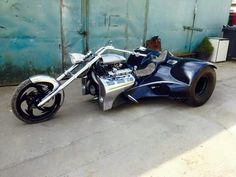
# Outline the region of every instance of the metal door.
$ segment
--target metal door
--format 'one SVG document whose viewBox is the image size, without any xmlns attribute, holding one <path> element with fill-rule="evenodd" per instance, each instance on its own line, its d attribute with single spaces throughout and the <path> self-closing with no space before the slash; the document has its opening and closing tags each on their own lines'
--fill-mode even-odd
<svg viewBox="0 0 236 177">
<path fill-rule="evenodd" d="M 121 0 L 123 1 L 111 0 L 107 1 L 101 0 L 88 0 L 86 6 L 87 4 L 87 32 L 86 30 L 87 35 L 87 39 L 88 47 L 94 50 L 100 47 L 110 40 L 111 40 L 116 47 L 131 49 L 138 47 L 142 44 L 145 37 L 145 15 L 147 11 L 146 0 L 139 0 L 137 3 L 137 0 Z"/>
<path fill-rule="evenodd" d="M 190 34 L 188 30 L 184 30 L 184 27 L 191 26 L 193 21 L 193 15 L 195 0 L 180 0 L 176 1 L 170 0 L 172 1 L 161 0 L 155 1 L 157 0 L 150 0 L 149 8 L 148 23 L 147 36 L 149 37 L 155 35 L 159 35 L 162 40 L 162 48 L 165 49 L 176 52 L 177 51 L 181 52 L 187 50 L 188 50 L 189 46 Z"/>
<path fill-rule="evenodd" d="M 139 0 L 139 3 L 135 0 L 123 0 L 122 3 L 115 0 L 103 1 L 105 0 L 61 0 L 62 32 L 62 47 L 64 66 L 70 65 L 68 54 L 70 52 L 82 52 L 84 53 L 89 50 L 95 51 L 96 50 L 107 43 L 108 41 L 112 41 L 116 47 L 132 49 L 138 47 L 142 44 L 145 39 L 146 35 L 145 30 L 145 15 L 147 12 L 147 7 L 146 0 Z"/>
<path fill-rule="evenodd" d="M 84 24 L 83 17 L 84 17 L 83 13 L 83 9 L 82 7 L 85 0 L 60 0 L 60 9 L 61 25 L 60 30 L 61 28 L 61 33 L 62 47 L 61 45 L 62 53 L 63 69 L 65 69 L 69 66 L 71 65 L 68 54 L 71 52 L 83 52 L 85 47 L 83 44 L 86 36 L 83 32 Z"/>
<path fill-rule="evenodd" d="M 228 13 L 220 13 L 223 12 L 228 12 L 231 6 L 231 0 L 214 0 L 209 1 L 201 0 L 196 0 L 195 3 L 195 9 L 196 17 L 194 23 L 194 28 L 201 29 L 201 32 L 194 30 L 193 33 L 191 41 L 190 50 L 194 50 L 204 37 L 208 36 L 209 37 L 217 37 L 222 36 L 222 31 L 223 25 L 227 25 L 227 23 L 229 15 Z"/>
<path fill-rule="evenodd" d="M 19 1 L 17 0 L 0 0 L 0 43 L 1 41 L 0 50 L 0 85 L 16 84 L 34 74 L 46 73 L 52 75 L 61 72 L 61 53 L 59 48 L 61 41 L 60 34 L 60 30 L 59 5 L 59 0 L 53 0 L 50 1 L 46 0 L 35 1 L 23 0 Z"/>
</svg>

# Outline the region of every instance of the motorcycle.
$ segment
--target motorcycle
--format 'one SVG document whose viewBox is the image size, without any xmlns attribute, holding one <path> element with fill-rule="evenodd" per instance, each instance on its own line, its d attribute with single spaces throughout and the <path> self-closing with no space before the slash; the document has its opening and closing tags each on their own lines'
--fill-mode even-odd
<svg viewBox="0 0 236 177">
<path fill-rule="evenodd" d="M 56 79 L 46 75 L 39 75 L 33 76 L 19 84 L 14 93 L 11 101 L 11 105 L 13 112 L 17 118 L 27 123 L 37 123 L 49 120 L 59 109 L 63 103 L 64 97 L 64 88 L 76 79 L 81 77 L 82 87 L 82 94 L 85 95 L 89 94 L 96 97 L 101 108 L 104 111 L 111 109 L 114 105 L 123 101 L 129 101 L 137 103 L 141 98 L 148 97 L 166 97 L 183 100 L 191 106 L 201 106 L 208 100 L 214 91 L 216 80 L 215 67 L 212 63 L 195 59 L 187 59 L 176 57 L 167 51 L 159 52 L 150 50 L 144 47 L 141 47 L 133 51 L 115 48 L 110 44 L 99 49 L 93 54 L 90 50 L 87 54 L 75 53 L 70 54 L 71 61 L 73 65 Z M 127 60 L 121 53 L 128 55 Z M 65 82 L 61 81 L 66 78 Z"/>
</svg>

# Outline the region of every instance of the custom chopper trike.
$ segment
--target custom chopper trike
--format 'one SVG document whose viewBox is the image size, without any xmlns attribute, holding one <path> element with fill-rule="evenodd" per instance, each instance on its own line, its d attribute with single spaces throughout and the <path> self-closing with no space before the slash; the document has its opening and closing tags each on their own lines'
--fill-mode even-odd
<svg viewBox="0 0 236 177">
<path fill-rule="evenodd" d="M 74 79 L 80 78 L 82 83 L 82 94 L 85 95 L 89 94 L 97 98 L 97 100 L 102 110 L 108 110 L 113 107 L 117 100 L 129 100 L 137 103 L 141 98 L 150 97 L 166 97 L 183 100 L 191 106 L 201 106 L 209 99 L 212 94 L 215 87 L 216 80 L 215 67 L 212 63 L 195 59 L 185 58 L 180 58 L 173 56 L 170 52 L 166 51 L 161 52 L 153 51 L 143 47 L 130 51 L 116 48 L 110 45 L 99 48 L 94 54 L 90 51 L 85 55 L 78 53 L 71 53 L 70 55 L 72 66 L 56 79 L 46 75 L 39 75 L 33 76 L 19 84 L 14 93 L 11 103 L 12 109 L 17 118 L 27 123 L 36 123 L 45 121 L 51 119 L 56 112 L 58 111 L 64 100 L 64 88 L 68 86 Z M 126 53 L 127 59 L 125 57 Z"/>
</svg>

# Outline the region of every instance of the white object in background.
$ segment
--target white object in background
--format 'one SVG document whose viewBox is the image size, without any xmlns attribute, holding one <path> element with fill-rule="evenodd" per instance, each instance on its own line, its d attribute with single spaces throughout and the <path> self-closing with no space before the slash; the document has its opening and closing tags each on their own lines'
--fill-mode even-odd
<svg viewBox="0 0 236 177">
<path fill-rule="evenodd" d="M 211 43 L 214 48 L 212 56 L 210 57 L 210 61 L 213 62 L 219 62 L 226 61 L 227 54 L 229 45 L 229 40 L 225 38 L 221 38 L 215 37 L 216 38 L 211 38 L 209 39 Z"/>
</svg>

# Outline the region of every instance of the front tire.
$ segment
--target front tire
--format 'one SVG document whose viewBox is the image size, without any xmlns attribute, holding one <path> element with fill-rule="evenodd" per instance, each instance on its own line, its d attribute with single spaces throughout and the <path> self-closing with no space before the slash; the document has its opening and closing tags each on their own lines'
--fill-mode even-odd
<svg viewBox="0 0 236 177">
<path fill-rule="evenodd" d="M 189 92 L 189 96 L 187 102 L 189 105 L 197 107 L 198 106 L 200 106 L 207 102 L 214 90 L 216 82 L 216 75 L 215 71 L 213 67 L 208 66 L 200 71 L 200 72 L 194 80 L 192 81 Z"/>
<path fill-rule="evenodd" d="M 44 105 L 40 107 L 36 105 L 53 89 L 53 85 L 50 83 L 45 82 L 37 83 L 33 83 L 28 79 L 24 81 L 16 88 L 12 98 L 11 103 L 12 110 L 16 117 L 24 122 L 29 124 L 43 122 L 52 119 L 53 115 L 54 114 L 58 111 L 63 102 L 64 98 L 64 92 L 60 93 L 56 95 Z"/>
</svg>

